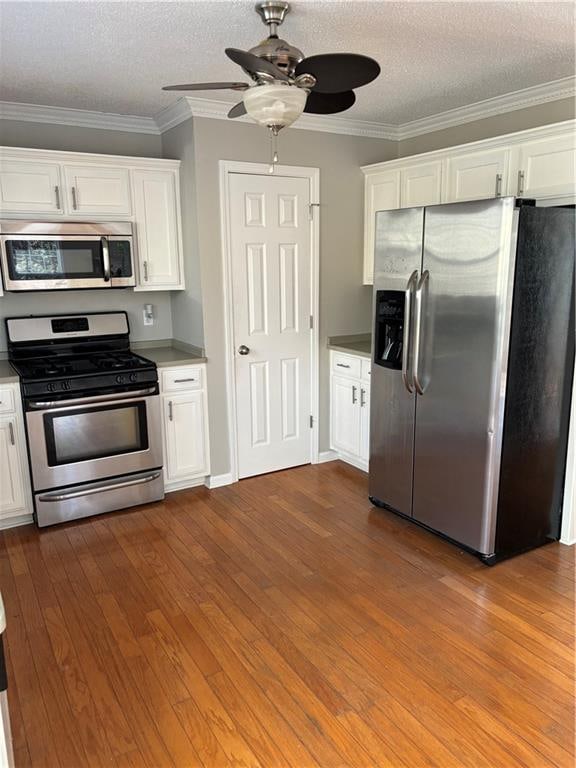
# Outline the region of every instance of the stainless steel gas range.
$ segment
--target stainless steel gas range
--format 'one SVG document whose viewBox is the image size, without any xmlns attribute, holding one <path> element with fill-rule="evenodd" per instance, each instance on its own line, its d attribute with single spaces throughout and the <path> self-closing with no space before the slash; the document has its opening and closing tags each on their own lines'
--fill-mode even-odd
<svg viewBox="0 0 576 768">
<path fill-rule="evenodd" d="M 10 363 L 20 376 L 25 417 L 36 521 L 39 527 L 163 499 L 161 420 L 157 370 L 154 363 L 130 352 L 128 319 L 125 311 L 91 314 L 15 317 L 6 319 Z"/>
</svg>

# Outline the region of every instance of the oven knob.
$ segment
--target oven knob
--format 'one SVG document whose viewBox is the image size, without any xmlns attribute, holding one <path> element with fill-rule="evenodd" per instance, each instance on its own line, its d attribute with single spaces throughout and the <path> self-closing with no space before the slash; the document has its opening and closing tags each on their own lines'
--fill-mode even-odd
<svg viewBox="0 0 576 768">
<path fill-rule="evenodd" d="M 122 375 L 117 375 L 116 377 L 116 381 L 119 385 L 120 384 L 124 382 L 124 376 Z"/>
<path fill-rule="evenodd" d="M 66 380 L 64 381 L 62 381 L 61 386 L 63 390 L 70 390 L 71 386 L 71 385 L 70 381 Z"/>
<path fill-rule="evenodd" d="M 132 382 L 136 382 L 137 380 L 137 374 L 135 373 L 131 373 L 129 376 L 130 381 Z"/>
<path fill-rule="evenodd" d="M 47 389 L 50 393 L 51 392 L 55 391 L 56 388 L 54 383 L 48 383 L 47 385 Z"/>
</svg>

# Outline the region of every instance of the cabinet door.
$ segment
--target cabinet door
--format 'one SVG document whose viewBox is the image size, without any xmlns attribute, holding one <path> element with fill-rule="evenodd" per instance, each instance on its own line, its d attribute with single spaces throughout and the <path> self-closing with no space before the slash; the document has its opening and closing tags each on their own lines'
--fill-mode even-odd
<svg viewBox="0 0 576 768">
<path fill-rule="evenodd" d="M 21 461 L 21 454 L 17 442 L 20 438 L 20 434 L 17 428 L 15 416 L 0 417 L 0 519 L 7 517 L 16 512 L 25 511 L 26 503 L 23 481 L 23 475 Z"/>
<path fill-rule="evenodd" d="M 183 394 L 163 396 L 166 455 L 165 475 L 168 482 L 206 475 L 208 471 L 207 427 L 205 415 L 205 400 L 204 393 L 200 391 L 196 391 Z"/>
<path fill-rule="evenodd" d="M 444 202 L 453 202 L 493 198 L 507 193 L 508 185 L 510 158 L 510 151 L 507 147 L 493 150 L 477 151 L 449 158 L 447 162 L 447 169 Z"/>
<path fill-rule="evenodd" d="M 388 171 L 367 175 L 365 179 L 365 201 L 364 244 L 364 284 L 373 284 L 374 249 L 375 239 L 375 220 L 377 211 L 394 209 L 400 207 L 400 170 Z"/>
<path fill-rule="evenodd" d="M 537 198 L 574 196 L 576 192 L 576 136 L 572 133 L 561 136 L 550 137 L 522 144 L 519 149 L 517 187 L 513 192 L 523 197 L 532 198 Z"/>
<path fill-rule="evenodd" d="M 72 215 L 117 216 L 129 216 L 132 212 L 129 177 L 129 169 L 98 166 L 63 166 L 68 213 Z"/>
<path fill-rule="evenodd" d="M 368 462 L 370 450 L 370 387 L 365 383 L 361 383 L 360 401 L 361 407 L 361 426 L 360 457 L 363 461 Z"/>
<path fill-rule="evenodd" d="M 435 161 L 407 168 L 401 171 L 401 207 L 413 207 L 439 204 L 441 200 L 442 161 Z"/>
<path fill-rule="evenodd" d="M 144 290 L 157 289 L 172 289 L 184 287 L 181 267 L 181 247 L 179 205 L 179 197 L 177 193 L 177 174 L 171 171 L 154 171 L 138 170 L 133 172 L 134 201 L 139 267 L 139 287 Z"/>
<path fill-rule="evenodd" d="M 359 457 L 361 446 L 360 411 L 360 384 L 358 380 L 344 378 L 337 376 L 332 376 L 331 409 L 331 447 L 335 450 L 345 452 Z"/>
<path fill-rule="evenodd" d="M 60 173 L 59 164 L 21 161 L 2 160 L 0 167 L 0 209 L 2 214 L 11 213 L 33 213 L 58 214 L 63 212 Z"/>
</svg>

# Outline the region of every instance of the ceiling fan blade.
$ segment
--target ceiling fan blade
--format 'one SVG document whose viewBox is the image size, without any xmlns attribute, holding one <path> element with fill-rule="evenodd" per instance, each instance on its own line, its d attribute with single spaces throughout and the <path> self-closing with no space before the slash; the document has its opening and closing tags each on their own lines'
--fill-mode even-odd
<svg viewBox="0 0 576 768">
<path fill-rule="evenodd" d="M 380 66 L 374 59 L 361 55 L 348 53 L 319 54 L 303 59 L 297 66 L 295 70 L 296 76 L 303 74 L 312 74 L 317 80 L 314 91 L 329 94 L 342 92 L 365 85 L 375 79 L 380 73 Z"/>
<path fill-rule="evenodd" d="M 250 87 L 249 83 L 235 82 L 213 82 L 211 83 L 203 83 L 187 84 L 166 86 L 162 88 L 162 90 L 169 91 L 184 91 L 205 90 L 230 89 L 240 91 L 244 90 Z"/>
<path fill-rule="evenodd" d="M 314 114 L 331 114 L 344 111 L 353 105 L 356 99 L 355 93 L 351 90 L 337 93 L 323 93 L 311 91 L 307 99 L 304 112 Z"/>
<path fill-rule="evenodd" d="M 279 80 L 289 81 L 289 77 L 284 72 L 269 61 L 248 52 L 233 48 L 226 48 L 225 52 L 228 57 L 237 64 L 250 73 L 257 73 L 262 72 L 270 75 Z"/>
<path fill-rule="evenodd" d="M 247 112 L 243 102 L 239 102 L 228 111 L 227 116 L 229 118 L 236 118 L 245 115 Z"/>
</svg>

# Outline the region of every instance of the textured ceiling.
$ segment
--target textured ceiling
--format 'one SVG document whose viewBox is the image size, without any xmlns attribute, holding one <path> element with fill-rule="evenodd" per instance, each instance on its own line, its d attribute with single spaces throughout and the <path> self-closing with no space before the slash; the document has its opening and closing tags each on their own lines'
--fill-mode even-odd
<svg viewBox="0 0 576 768">
<path fill-rule="evenodd" d="M 574 4 L 565 2 L 386 2 L 297 0 L 281 29 L 281 35 L 308 55 L 337 51 L 367 53 L 379 61 L 383 72 L 375 82 L 357 91 L 357 103 L 345 116 L 397 124 L 574 74 Z M 172 103 L 178 95 L 163 93 L 160 86 L 171 83 L 242 78 L 243 72 L 223 55 L 226 46 L 248 49 L 265 37 L 266 31 L 249 0 L 169 2 L 116 1 L 52 2 L 0 2 L 0 100 L 150 116 Z M 215 91 L 192 94 L 201 97 L 239 101 L 235 92 Z"/>
</svg>

